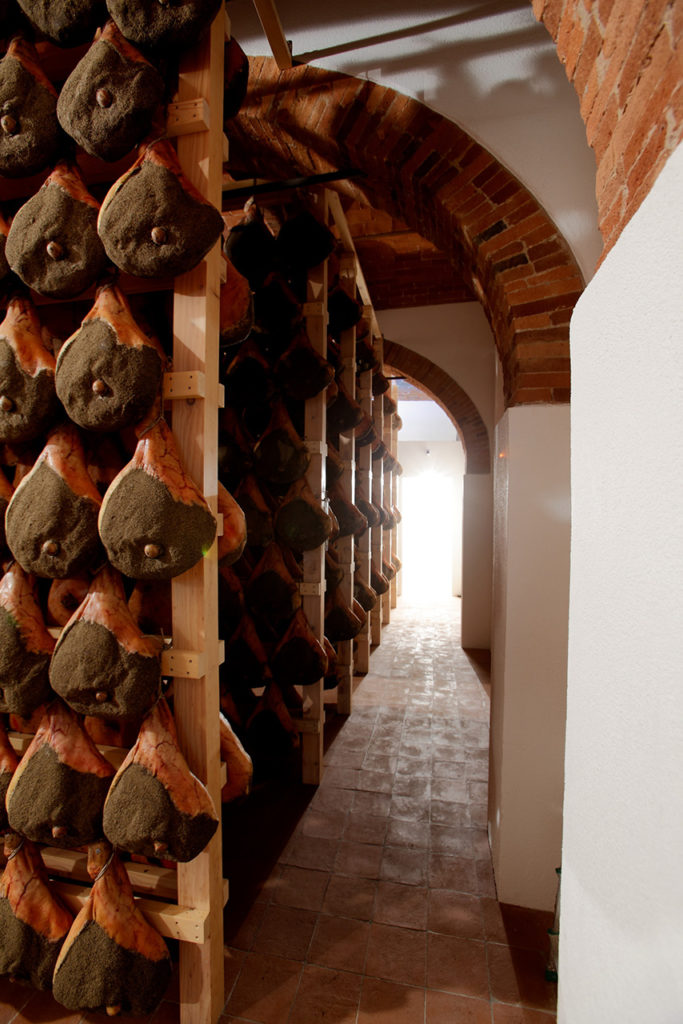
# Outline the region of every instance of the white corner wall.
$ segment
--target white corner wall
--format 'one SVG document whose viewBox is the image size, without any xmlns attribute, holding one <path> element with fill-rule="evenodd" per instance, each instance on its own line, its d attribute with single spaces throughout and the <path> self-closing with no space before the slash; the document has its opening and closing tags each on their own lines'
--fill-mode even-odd
<svg viewBox="0 0 683 1024">
<path fill-rule="evenodd" d="M 492 529 L 493 507 L 492 474 L 466 474 L 463 479 L 462 564 L 462 587 L 463 599 L 461 617 L 461 646 L 466 649 L 489 649 L 491 645 L 491 601 L 493 533 Z"/>
<path fill-rule="evenodd" d="M 572 541 L 565 804 L 560 955 L 559 1022 L 567 1024 L 680 1024 L 683 1016 L 683 470 L 683 147 L 678 148 L 578 303 L 571 325 L 573 537 Z"/>
<path fill-rule="evenodd" d="M 509 408 L 497 426 L 494 474 L 494 505 L 492 649 L 489 829 L 498 899 L 505 902 L 549 911 L 554 905 L 561 851 L 569 576 L 570 509 L 569 488 L 569 406 L 528 406 Z"/>
</svg>

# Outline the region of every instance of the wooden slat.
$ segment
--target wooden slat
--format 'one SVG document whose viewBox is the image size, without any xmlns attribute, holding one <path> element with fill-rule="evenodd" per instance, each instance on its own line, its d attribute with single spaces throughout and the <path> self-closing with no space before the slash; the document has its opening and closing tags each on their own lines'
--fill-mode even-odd
<svg viewBox="0 0 683 1024">
<path fill-rule="evenodd" d="M 197 909 L 175 904 L 136 897 L 136 904 L 148 920 L 163 937 L 180 940 L 192 946 L 208 944 L 210 933 L 209 912 L 204 909 Z M 66 881 L 54 881 L 51 887 L 75 915 L 88 900 L 90 887 Z M 181 1021 L 187 1010 L 186 1003 L 181 1008 Z"/>
<path fill-rule="evenodd" d="M 218 356 L 220 268 L 220 247 L 218 243 L 198 266 L 175 280 L 173 324 L 174 338 L 173 371 L 205 374 L 205 397 L 192 403 L 174 403 L 173 429 L 185 468 L 214 507 L 217 488 Z M 219 702 L 218 683 L 217 559 L 216 544 L 196 566 L 172 581 L 173 640 L 178 649 L 206 652 L 205 674 L 199 679 L 174 678 L 174 709 L 180 744 L 191 769 L 206 784 L 216 807 L 220 808 Z M 190 863 L 178 865 L 178 901 L 206 915 L 206 928 L 200 944 L 180 943 L 180 988 L 181 1024 L 216 1024 L 224 1003 L 223 982 L 221 833 L 220 827 L 206 849 Z M 209 32 L 199 45 L 181 57 L 178 94 L 174 99 L 181 103 L 205 99 L 209 113 L 209 130 L 178 137 L 177 148 L 181 166 L 196 188 L 220 210 L 222 174 L 222 106 L 225 15 L 221 8 Z"/>
<path fill-rule="evenodd" d="M 194 370 L 190 371 L 165 373 L 163 377 L 163 400 L 202 398 L 206 397 L 206 378 L 204 372 Z"/>
<path fill-rule="evenodd" d="M 292 55 L 275 5 L 274 0 L 254 0 L 254 5 L 275 60 L 281 71 L 293 67 Z"/>
<path fill-rule="evenodd" d="M 177 879 L 175 870 L 150 864 L 140 864 L 129 860 L 123 863 L 135 892 L 173 902 L 177 902 Z M 87 853 L 73 850 L 68 850 L 51 847 L 41 847 L 40 853 L 49 875 L 81 882 L 89 883 L 90 879 L 87 870 Z"/>
<path fill-rule="evenodd" d="M 210 123 L 210 114 L 208 104 L 204 97 L 194 97 L 194 98 L 169 104 L 167 114 L 167 125 L 166 129 L 168 137 L 176 137 L 200 131 L 207 131 Z"/>
<path fill-rule="evenodd" d="M 118 769 L 128 752 L 126 748 L 98 744 L 97 746 L 99 751 L 102 755 L 114 768 Z M 8 734 L 11 743 L 14 749 L 19 755 L 23 755 L 34 738 L 33 734 L 29 734 L 14 732 Z"/>
<path fill-rule="evenodd" d="M 377 337 L 381 336 L 381 331 L 374 310 L 368 286 L 359 261 L 352 236 L 342 208 L 339 194 L 329 190 L 329 204 L 331 213 L 345 249 L 356 254 L 357 268 L 356 284 L 366 311 L 366 315 L 369 321 L 373 335 Z"/>
<path fill-rule="evenodd" d="M 371 445 L 365 445 L 358 451 L 356 476 L 359 482 L 358 496 L 367 501 L 371 501 Z M 356 639 L 356 654 L 354 668 L 355 674 L 366 674 L 369 670 L 370 642 L 370 617 L 367 612 L 363 629 Z M 360 580 L 366 584 L 370 585 L 371 531 L 367 530 L 358 540 L 356 547 L 357 572 Z M 357 398 L 364 412 L 372 416 L 371 369 L 360 374 Z"/>
<path fill-rule="evenodd" d="M 304 714 L 303 722 L 308 723 L 302 734 L 302 781 L 306 784 L 320 784 L 323 772 L 323 718 L 324 714 L 323 679 L 305 689 L 310 702 Z M 326 398 L 324 392 L 305 402 L 304 439 L 309 447 L 311 457 L 306 479 L 314 494 L 322 502 L 324 498 L 325 484 Z M 327 262 L 309 272 L 307 288 L 307 301 L 304 307 L 308 337 L 316 351 L 325 357 L 327 350 Z M 315 550 L 304 552 L 303 561 L 304 584 L 311 585 L 316 592 L 302 595 L 302 608 L 316 637 L 322 642 L 324 630 L 324 545 Z M 327 198 L 326 193 L 317 199 L 319 217 L 324 220 L 326 216 Z"/>
<path fill-rule="evenodd" d="M 373 503 L 381 507 L 383 503 L 383 475 L 381 463 L 373 459 L 372 464 L 372 497 Z M 383 545 L 383 527 L 379 525 L 371 530 L 371 547 L 372 561 L 377 570 L 381 572 Z M 371 643 L 376 646 L 381 642 L 382 616 L 382 599 L 380 598 L 371 613 Z M 379 439 L 383 437 L 383 395 L 372 399 L 373 421 Z M 381 367 L 383 363 L 383 343 L 381 337 L 375 337 L 373 341 L 373 349 Z"/>
</svg>

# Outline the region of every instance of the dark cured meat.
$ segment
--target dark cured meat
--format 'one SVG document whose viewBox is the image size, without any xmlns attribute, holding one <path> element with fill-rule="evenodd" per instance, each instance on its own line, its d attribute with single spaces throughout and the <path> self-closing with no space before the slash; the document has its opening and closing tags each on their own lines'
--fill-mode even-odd
<svg viewBox="0 0 683 1024">
<path fill-rule="evenodd" d="M 219 563 L 229 566 L 240 558 L 245 548 L 247 537 L 246 517 L 238 503 L 224 486 L 218 480 L 217 499 L 217 509 L 223 518 L 223 526 L 222 535 L 218 538 L 217 555 Z"/>
<path fill-rule="evenodd" d="M 57 3 L 53 0 L 16 0 L 33 25 L 48 39 L 60 47 L 74 47 L 89 41 L 106 16 L 106 8 L 103 0 L 71 0 Z"/>
<path fill-rule="evenodd" d="M 161 691 L 161 641 L 158 637 L 144 636 L 132 617 L 119 573 L 106 565 L 94 578 L 85 598 L 62 631 L 52 656 L 50 667 L 50 681 L 53 688 L 77 713 L 127 721 L 140 720 L 158 699 Z"/>
<path fill-rule="evenodd" d="M 97 517 L 101 502 L 100 495 L 86 470 L 84 453 L 76 427 L 67 423 L 50 432 L 45 446 L 32 469 L 17 487 L 8 507 L 6 517 L 7 542 L 14 556 L 24 569 L 41 577 L 65 579 L 87 570 L 96 570 L 105 559 L 97 531 Z"/>
<path fill-rule="evenodd" d="M 194 268 L 220 238 L 224 225 L 220 212 L 202 196 L 183 172 L 170 141 L 162 139 L 140 147 L 138 158 L 132 166 L 109 190 L 102 203 L 97 224 L 99 234 L 109 258 L 122 270 L 143 277 L 160 277 L 180 275 Z M 154 0 L 157 9 L 164 9 Z"/>
<path fill-rule="evenodd" d="M 254 305 L 252 293 L 248 281 L 223 254 L 225 278 L 220 287 L 220 315 L 219 326 L 221 346 L 225 348 L 240 343 L 247 338 L 254 325 Z"/>
<path fill-rule="evenodd" d="M 253 620 L 249 614 L 244 613 L 235 631 L 226 644 L 226 669 L 224 675 L 232 688 L 236 688 L 237 692 L 246 687 L 257 689 L 269 683 L 272 678 L 267 653 L 257 631 Z"/>
<path fill-rule="evenodd" d="M 329 640 L 334 643 L 353 639 L 363 627 L 363 622 L 347 604 L 342 593 L 341 588 L 337 587 L 326 595 L 325 606 L 325 620 L 324 631 Z"/>
<path fill-rule="evenodd" d="M 266 547 L 273 539 L 273 516 L 253 475 L 249 473 L 242 481 L 235 492 L 235 498 L 245 514 L 247 527 L 247 543 L 251 546 Z"/>
<path fill-rule="evenodd" d="M 103 822 L 105 835 L 116 846 L 129 852 L 186 862 L 194 858 L 203 850 L 219 826 L 216 811 L 207 789 L 190 770 L 178 746 L 174 720 L 163 697 L 144 719 L 135 745 L 124 760 L 113 781 L 104 807 Z"/>
<path fill-rule="evenodd" d="M 123 157 L 151 130 L 153 118 L 164 95 L 165 85 L 161 75 L 120 33 L 114 21 L 110 20 L 61 88 L 57 106 L 57 115 L 63 129 L 87 152 L 106 161 L 115 161 Z"/>
<path fill-rule="evenodd" d="M 9 976 L 13 980 L 43 990 L 51 989 L 53 972 L 60 950 L 73 921 L 72 915 L 55 897 L 50 890 L 47 873 L 38 850 L 31 842 L 15 834 L 5 836 L 4 845 L 8 861 L 0 881 L 0 974 Z"/>
<path fill-rule="evenodd" d="M 71 419 L 85 429 L 99 431 L 117 431 L 139 422 L 147 413 L 157 396 L 167 360 L 160 344 L 141 330 L 134 320 L 127 299 L 115 285 L 107 284 L 98 289 L 94 304 L 82 322 L 80 327 L 61 347 L 57 361 L 55 382 L 57 394 Z"/>
<path fill-rule="evenodd" d="M 67 848 L 74 848 L 93 841 L 102 835 L 102 807 L 115 770 L 97 749 L 74 713 L 58 699 L 47 706 L 34 738 L 23 756 L 8 788 L 6 803 L 10 826 L 33 841 L 52 844 Z"/>
<path fill-rule="evenodd" d="M 5 518 L 6 510 L 13 494 L 13 489 L 1 467 L 0 469 L 0 550 L 4 549 L 6 544 L 5 527 Z"/>
<path fill-rule="evenodd" d="M 309 209 L 304 209 L 285 219 L 277 237 L 277 248 L 282 264 L 293 270 L 309 270 L 321 264 L 335 249 L 336 239 L 328 227 L 319 221 Z"/>
<path fill-rule="evenodd" d="M 224 244 L 224 253 L 239 272 L 249 281 L 250 287 L 254 290 L 262 285 L 268 275 L 277 268 L 278 261 L 277 248 L 274 237 L 264 222 L 263 214 L 252 197 L 245 203 L 243 220 L 231 228 L 226 237 Z"/>
<path fill-rule="evenodd" d="M 30 441 L 42 434 L 55 420 L 59 406 L 55 390 L 55 358 L 43 343 L 42 329 L 34 305 L 26 298 L 15 296 L 9 302 L 4 320 L 0 325 L 0 441 L 13 443 Z"/>
<path fill-rule="evenodd" d="M 312 550 L 320 546 L 331 536 L 333 525 L 331 518 L 321 507 L 305 479 L 301 478 L 290 487 L 277 511 L 274 522 L 276 536 L 295 551 Z"/>
<path fill-rule="evenodd" d="M 301 478 L 306 472 L 310 463 L 310 453 L 296 431 L 283 403 L 279 402 L 274 408 L 268 426 L 255 446 L 253 452 L 254 472 L 270 484 L 279 485 L 288 485 Z"/>
<path fill-rule="evenodd" d="M 224 128 L 226 123 L 238 114 L 246 95 L 248 82 L 249 64 L 247 56 L 235 38 L 231 37 L 226 43 L 224 49 L 224 77 L 223 114 Z"/>
<path fill-rule="evenodd" d="M 60 132 L 56 114 L 57 92 L 40 67 L 35 48 L 27 41 L 17 36 L 11 40 L 5 55 L 0 63 L 0 175 L 13 178 L 31 175 L 41 170 L 52 160 L 57 148 Z"/>
<path fill-rule="evenodd" d="M 278 544 L 273 542 L 266 549 L 253 571 L 245 588 L 245 596 L 250 609 L 255 616 L 268 622 L 276 628 L 282 624 L 288 622 L 301 603 L 298 585 L 285 563 L 282 550 Z"/>
<path fill-rule="evenodd" d="M 109 1017 L 121 1013 L 147 1016 L 157 1007 L 167 988 L 172 970 L 169 952 L 163 939 L 144 917 L 135 903 L 132 888 L 125 869 L 107 842 L 100 841 L 88 848 L 88 872 L 94 883 L 86 903 L 75 919 L 63 946 L 54 970 L 53 993 L 58 1002 L 70 1009 L 106 1012 Z"/>
<path fill-rule="evenodd" d="M 299 400 L 306 400 L 319 394 L 331 381 L 334 375 L 333 366 L 312 347 L 305 329 L 301 328 L 294 336 L 290 344 L 278 361 L 275 367 L 276 378 L 288 395 Z"/>
<path fill-rule="evenodd" d="M 5 253 L 6 239 L 9 232 L 9 223 L 4 217 L 0 210 L 0 282 L 9 274 L 10 269 L 6 259 Z"/>
<path fill-rule="evenodd" d="M 324 648 L 312 630 L 302 609 L 298 609 L 284 635 L 274 651 L 271 660 L 271 667 L 274 678 L 279 685 L 287 684 L 310 685 L 322 678 L 328 670 L 328 660 Z"/>
<path fill-rule="evenodd" d="M 68 621 L 86 596 L 90 581 L 84 576 L 60 580 L 53 580 L 48 593 L 47 606 L 47 624 L 54 627 L 65 626 Z"/>
<path fill-rule="evenodd" d="M 99 518 L 99 531 L 110 561 L 123 574 L 134 579 L 163 580 L 173 578 L 195 565 L 208 551 L 215 538 L 216 522 L 203 495 L 183 469 L 171 430 L 163 419 L 158 419 L 140 430 L 140 437 L 133 458 L 115 479 L 105 495 Z"/>
<path fill-rule="evenodd" d="M 161 3 L 157 0 L 107 0 L 107 8 L 125 37 L 142 48 L 163 51 L 168 48 L 185 50 L 193 46 L 208 29 L 221 6 L 220 0 L 178 0 L 172 3 Z"/>
<path fill-rule="evenodd" d="M 360 536 L 368 529 L 368 522 L 366 518 L 357 506 L 347 498 L 340 484 L 336 483 L 328 492 L 331 507 L 339 524 L 339 537 L 350 536 Z"/>
<path fill-rule="evenodd" d="M 41 610 L 34 593 L 33 578 L 25 573 L 18 563 L 12 563 L 0 582 L 0 691 L 3 709 L 24 717 L 30 717 L 37 708 L 52 696 L 48 678 L 49 661 L 56 642 L 46 629 Z"/>
<path fill-rule="evenodd" d="M 94 283 L 107 265 L 106 254 L 97 233 L 98 203 L 88 191 L 76 165 L 61 161 L 55 167 L 39 191 L 20 208 L 12 222 L 6 245 L 6 257 L 13 271 L 31 288 L 47 297 L 63 299 L 76 297 Z"/>
</svg>

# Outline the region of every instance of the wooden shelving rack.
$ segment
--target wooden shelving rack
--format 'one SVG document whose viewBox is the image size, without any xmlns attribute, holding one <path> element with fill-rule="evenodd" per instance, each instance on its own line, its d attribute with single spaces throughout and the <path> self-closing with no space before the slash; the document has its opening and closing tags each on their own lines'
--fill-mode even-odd
<svg viewBox="0 0 683 1024">
<path fill-rule="evenodd" d="M 165 374 L 163 392 L 165 405 L 172 402 L 172 429 L 185 468 L 203 492 L 222 531 L 222 518 L 217 512 L 217 421 L 222 389 L 218 382 L 219 297 L 222 263 L 219 243 L 194 270 L 173 280 L 143 280 L 120 275 L 119 284 L 124 294 L 173 290 L 173 372 Z M 130 862 L 125 864 L 139 906 L 163 937 L 179 940 L 180 1024 L 216 1024 L 224 1005 L 223 950 L 223 911 L 229 888 L 222 876 L 221 825 L 200 856 L 174 869 Z M 216 543 L 199 564 L 172 582 L 172 647 L 162 654 L 162 674 L 173 677 L 174 713 L 180 746 L 190 768 L 207 786 L 220 819 L 225 767 L 220 761 L 218 667 L 223 657 L 223 644 L 218 637 L 217 600 Z M 167 134 L 177 138 L 177 152 L 183 171 L 204 196 L 220 210 L 225 140 L 222 127 L 223 53 L 229 22 L 223 8 L 200 44 L 181 58 L 177 98 L 168 109 Z M 47 847 L 40 849 L 54 888 L 75 913 L 83 905 L 89 894 L 86 853 Z M 115 180 L 134 159 L 107 166 L 82 154 L 78 162 L 88 185 Z M 45 44 L 40 57 L 47 74 L 59 81 L 71 56 Z M 3 183 L 3 200 L 7 201 L 36 193 L 44 176 Z M 127 751 L 114 747 L 99 748 L 117 768 Z M 33 737 L 10 732 L 13 747 L 21 754 Z M 32 294 L 36 306 L 67 305 Z M 79 302 L 94 296 L 94 288 L 78 298 Z"/>
</svg>

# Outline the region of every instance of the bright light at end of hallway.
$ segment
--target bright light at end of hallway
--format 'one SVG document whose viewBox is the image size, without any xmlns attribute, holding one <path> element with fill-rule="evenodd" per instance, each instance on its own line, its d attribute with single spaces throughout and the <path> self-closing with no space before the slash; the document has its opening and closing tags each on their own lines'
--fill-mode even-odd
<svg viewBox="0 0 683 1024">
<path fill-rule="evenodd" d="M 438 599 L 450 597 L 453 591 L 453 577 L 454 535 L 457 519 L 455 507 L 455 490 L 452 477 L 434 470 L 426 470 L 420 474 L 403 480 L 402 503 L 402 598 L 412 603 L 432 603 Z"/>
</svg>

